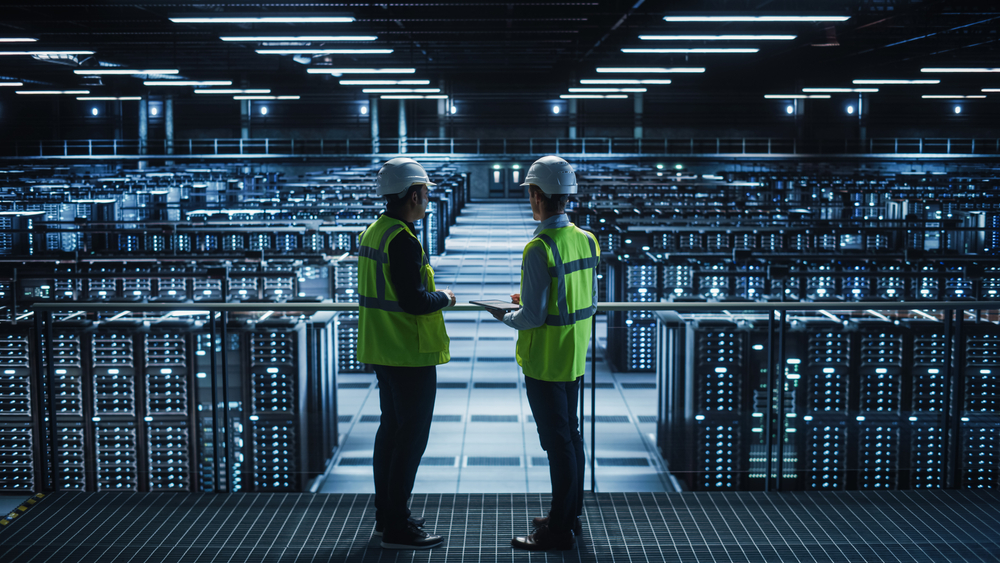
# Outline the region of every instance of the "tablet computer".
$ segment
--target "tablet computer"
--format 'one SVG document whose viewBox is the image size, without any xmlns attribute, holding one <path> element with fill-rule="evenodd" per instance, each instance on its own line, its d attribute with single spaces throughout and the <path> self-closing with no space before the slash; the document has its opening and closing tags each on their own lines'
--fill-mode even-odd
<svg viewBox="0 0 1000 563">
<path fill-rule="evenodd" d="M 520 306 L 509 301 L 495 300 L 479 300 L 477 301 L 470 301 L 471 304 L 476 304 L 491 309 L 507 311 L 519 310 Z"/>
</svg>

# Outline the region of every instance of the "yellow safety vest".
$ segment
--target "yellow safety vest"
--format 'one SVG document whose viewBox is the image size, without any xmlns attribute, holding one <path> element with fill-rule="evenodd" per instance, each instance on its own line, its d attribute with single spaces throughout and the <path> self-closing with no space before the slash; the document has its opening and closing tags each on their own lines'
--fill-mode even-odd
<svg viewBox="0 0 1000 563">
<path fill-rule="evenodd" d="M 542 245 L 546 252 L 551 280 L 549 288 L 547 319 L 544 325 L 533 329 L 519 331 L 516 349 L 516 359 L 526 376 L 545 381 L 560 382 L 573 381 L 585 373 L 586 355 L 592 331 L 591 319 L 598 309 L 593 286 L 594 274 L 599 262 L 600 251 L 596 238 L 571 223 L 566 227 L 544 230 L 526 245 L 524 253 L 536 245 Z"/>
<path fill-rule="evenodd" d="M 358 265 L 359 293 L 359 335 L 357 358 L 362 363 L 390 366 L 417 367 L 445 364 L 450 360 L 449 341 L 441 310 L 424 315 L 414 315 L 404 312 L 399 304 L 395 289 L 391 283 L 391 268 L 387 249 L 392 240 L 401 233 L 415 238 L 403 222 L 383 214 L 361 234 Z M 435 292 L 434 273 L 422 249 L 421 276 L 427 291 Z"/>
</svg>

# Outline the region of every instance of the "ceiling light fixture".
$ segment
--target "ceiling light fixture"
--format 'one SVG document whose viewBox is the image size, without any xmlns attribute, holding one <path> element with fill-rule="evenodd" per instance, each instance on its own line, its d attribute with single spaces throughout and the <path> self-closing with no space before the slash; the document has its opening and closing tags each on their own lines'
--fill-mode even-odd
<svg viewBox="0 0 1000 563">
<path fill-rule="evenodd" d="M 60 56 L 83 55 L 93 55 L 95 51 L 0 51 L 0 56 Z"/>
<path fill-rule="evenodd" d="M 271 90 L 269 89 L 195 89 L 194 94 L 217 94 L 222 95 L 245 94 L 270 94 Z"/>
<path fill-rule="evenodd" d="M 87 101 L 136 101 L 141 100 L 141 96 L 122 96 L 118 97 L 110 96 L 87 96 L 83 97 L 77 97 L 76 100 Z"/>
<path fill-rule="evenodd" d="M 984 88 L 980 90 L 982 91 L 980 92 L 989 93 L 993 93 L 1000 92 L 1000 88 Z"/>
<path fill-rule="evenodd" d="M 313 74 L 332 74 L 336 75 L 349 74 L 411 74 L 415 73 L 415 68 L 309 68 L 306 73 Z"/>
<path fill-rule="evenodd" d="M 802 91 L 806 93 L 876 93 L 880 90 L 877 88 L 803 88 Z"/>
<path fill-rule="evenodd" d="M 988 96 L 982 95 L 923 95 L 922 98 L 925 99 L 984 99 Z"/>
<path fill-rule="evenodd" d="M 23 82 L 0 82 L 0 87 L 18 87 L 23 86 Z"/>
<path fill-rule="evenodd" d="M 415 85 L 429 85 L 430 81 L 428 80 L 340 80 L 339 83 L 346 86 L 376 86 Z"/>
<path fill-rule="evenodd" d="M 35 38 L 23 38 L 11 37 L 9 38 L 0 38 L 0 43 L 9 43 L 30 42 L 35 42 L 38 40 Z"/>
<path fill-rule="evenodd" d="M 929 73 L 1000 73 L 1000 68 L 922 68 L 920 72 Z"/>
<path fill-rule="evenodd" d="M 624 94 L 608 94 L 604 95 L 598 94 L 564 94 L 559 96 L 562 99 L 621 99 L 628 98 L 628 96 Z"/>
<path fill-rule="evenodd" d="M 23 95 L 85 95 L 90 94 L 90 90 L 29 90 L 27 91 L 16 91 L 16 94 Z"/>
<path fill-rule="evenodd" d="M 628 92 L 639 93 L 646 92 L 647 88 L 570 88 L 567 90 L 571 93 L 605 93 Z"/>
<path fill-rule="evenodd" d="M 393 53 L 393 49 L 323 49 L 304 48 L 300 49 L 257 49 L 255 53 L 267 55 L 310 54 L 389 54 Z"/>
<path fill-rule="evenodd" d="M 163 74 L 167 75 L 174 74 L 178 74 L 180 70 L 174 69 L 152 69 L 148 70 L 132 69 L 104 68 L 98 68 L 94 69 L 77 69 L 72 72 L 78 75 L 126 75 L 149 74 Z"/>
<path fill-rule="evenodd" d="M 186 80 L 146 80 L 143 84 L 147 86 L 228 86 L 232 85 L 232 81 L 228 80 L 210 80 L 206 81 Z"/>
<path fill-rule="evenodd" d="M 885 80 L 881 79 L 858 79 L 853 80 L 853 84 L 860 85 L 914 85 L 918 84 L 923 85 L 928 85 L 939 84 L 940 80 L 935 79 L 921 80 L 897 80 L 889 79 Z"/>
<path fill-rule="evenodd" d="M 241 95 L 234 96 L 234 100 L 299 100 L 301 96 L 297 95 L 263 95 L 255 96 L 251 95 L 247 96 Z"/>
<path fill-rule="evenodd" d="M 705 72 L 705 68 L 697 67 L 676 67 L 672 68 L 656 67 L 599 67 L 595 70 L 599 73 L 701 73 Z"/>
<path fill-rule="evenodd" d="M 350 23 L 355 21 L 354 17 L 332 16 L 271 16 L 255 17 L 233 16 L 216 16 L 212 17 L 173 17 L 169 18 L 173 23 L 247 23 L 251 24 L 258 23 Z"/>
<path fill-rule="evenodd" d="M 829 95 L 825 95 L 821 94 L 817 95 L 795 94 L 768 94 L 764 96 L 767 99 L 829 99 L 832 97 Z"/>
<path fill-rule="evenodd" d="M 755 53 L 759 52 L 759 48 L 661 48 L 622 48 L 620 52 L 627 53 L 641 53 L 664 54 L 676 53 L 679 54 L 723 54 L 746 53 Z"/>
<path fill-rule="evenodd" d="M 377 39 L 377 36 L 328 36 L 319 35 L 315 36 L 221 36 L 220 40 L 228 42 L 278 42 L 315 41 L 319 42 L 328 41 L 373 41 Z"/>
<path fill-rule="evenodd" d="M 426 95 L 411 95 L 407 94 L 397 95 L 390 94 L 388 95 L 381 95 L 379 99 L 447 99 L 449 96 L 442 94 L 438 95 L 434 94 Z"/>
<path fill-rule="evenodd" d="M 783 16 L 772 15 L 768 16 L 665 16 L 663 19 L 668 22 L 842 22 L 851 18 L 848 16 Z"/>
<path fill-rule="evenodd" d="M 672 83 L 672 81 L 668 79 L 581 79 L 579 83 L 590 85 L 668 85 Z"/>
<path fill-rule="evenodd" d="M 366 88 L 361 91 L 367 94 L 391 94 L 395 93 L 400 94 L 425 94 L 440 93 L 440 88 Z"/>
<path fill-rule="evenodd" d="M 792 40 L 796 39 L 797 35 L 640 35 L 639 40 L 666 41 L 734 41 L 775 40 Z"/>
</svg>

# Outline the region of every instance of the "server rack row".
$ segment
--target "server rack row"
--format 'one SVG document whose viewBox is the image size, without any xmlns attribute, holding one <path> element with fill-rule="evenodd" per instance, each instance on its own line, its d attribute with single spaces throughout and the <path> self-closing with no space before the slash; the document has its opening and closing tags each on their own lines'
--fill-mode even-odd
<svg viewBox="0 0 1000 563">
<path fill-rule="evenodd" d="M 334 376 L 328 367 L 332 359 L 328 345 L 330 326 L 325 322 L 282 319 L 249 325 L 242 321 L 209 330 L 207 319 L 182 321 L 167 317 L 153 322 L 115 320 L 99 322 L 80 320 L 58 321 L 44 327 L 41 335 L 23 324 L 5 326 L 0 343 L 3 352 L 0 406 L 1 435 L 0 490 L 41 490 L 53 468 L 59 490 L 104 491 L 298 491 L 324 470 L 337 444 Z M 35 342 L 42 346 L 37 362 L 29 353 Z"/>
<path fill-rule="evenodd" d="M 947 312 L 937 319 L 907 318 L 894 322 L 871 318 L 845 318 L 843 322 L 806 315 L 792 315 L 778 327 L 761 315 L 732 320 L 702 318 L 692 322 L 675 317 L 661 325 L 659 337 L 663 347 L 660 388 L 662 409 L 657 442 L 672 471 L 691 490 L 762 490 L 768 485 L 784 490 L 891 490 L 951 487 L 997 489 L 1000 485 L 1000 470 L 996 464 L 998 435 L 997 394 L 1000 371 L 1000 327 L 994 322 L 979 318 L 963 323 L 964 311 Z"/>
</svg>

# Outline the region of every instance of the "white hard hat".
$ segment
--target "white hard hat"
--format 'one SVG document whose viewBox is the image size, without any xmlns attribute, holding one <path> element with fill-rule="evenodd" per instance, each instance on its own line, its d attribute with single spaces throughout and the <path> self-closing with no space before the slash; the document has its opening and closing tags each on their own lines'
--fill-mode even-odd
<svg viewBox="0 0 1000 563">
<path fill-rule="evenodd" d="M 577 184 L 574 170 L 568 162 L 557 156 L 545 156 L 534 162 L 529 169 L 521 186 L 532 184 L 536 185 L 547 195 L 577 194 Z"/>
<path fill-rule="evenodd" d="M 392 159 L 385 163 L 378 173 L 376 194 L 381 195 L 387 195 L 404 194 L 413 184 L 426 184 L 431 187 L 437 184 L 430 182 L 426 172 L 422 166 L 411 158 L 400 157 Z"/>
</svg>

